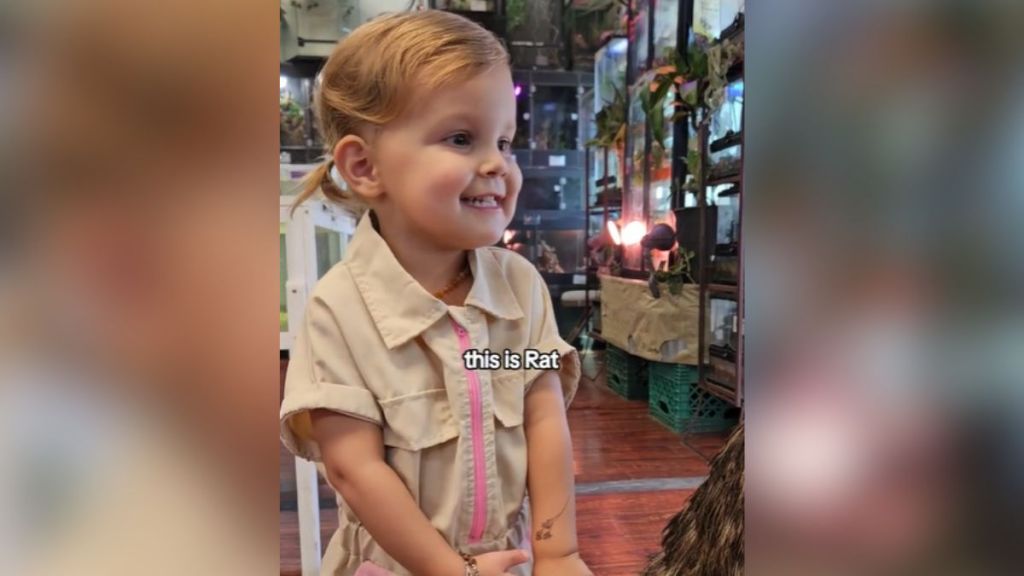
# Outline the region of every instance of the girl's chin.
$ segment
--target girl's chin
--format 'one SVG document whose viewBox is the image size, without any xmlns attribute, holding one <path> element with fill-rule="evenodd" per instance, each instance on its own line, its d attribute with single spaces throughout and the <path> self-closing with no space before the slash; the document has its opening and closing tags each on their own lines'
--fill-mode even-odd
<svg viewBox="0 0 1024 576">
<path fill-rule="evenodd" d="M 475 233 L 470 233 L 467 231 L 459 235 L 458 244 L 464 249 L 468 250 L 496 245 L 500 240 L 504 232 L 504 227 L 500 230 L 481 230 Z"/>
</svg>

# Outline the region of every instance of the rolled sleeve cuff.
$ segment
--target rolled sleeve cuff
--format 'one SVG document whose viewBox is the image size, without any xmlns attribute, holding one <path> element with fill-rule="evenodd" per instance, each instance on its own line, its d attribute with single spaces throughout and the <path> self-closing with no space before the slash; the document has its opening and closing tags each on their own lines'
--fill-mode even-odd
<svg viewBox="0 0 1024 576">
<path fill-rule="evenodd" d="M 364 388 L 322 382 L 316 389 L 288 394 L 282 403 L 280 414 L 281 438 L 285 446 L 297 456 L 316 462 L 322 462 L 321 451 L 313 438 L 310 411 L 316 409 L 328 410 L 382 426 L 381 411 L 370 391 Z"/>
<path fill-rule="evenodd" d="M 561 338 L 547 340 L 533 348 L 543 353 L 554 350 L 558 350 L 560 357 L 560 366 L 558 372 L 566 408 L 570 405 L 577 391 L 581 372 L 581 366 L 578 351 Z M 527 369 L 525 379 L 525 392 L 528 393 L 536 379 L 546 371 L 538 369 Z"/>
</svg>

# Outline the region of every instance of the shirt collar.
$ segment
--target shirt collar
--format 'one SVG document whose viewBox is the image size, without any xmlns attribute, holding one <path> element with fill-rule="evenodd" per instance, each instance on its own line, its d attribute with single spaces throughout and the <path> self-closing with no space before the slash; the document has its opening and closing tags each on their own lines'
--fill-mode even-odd
<svg viewBox="0 0 1024 576">
<path fill-rule="evenodd" d="M 345 260 L 360 294 L 387 348 L 392 349 L 416 337 L 446 314 L 449 307 L 426 291 L 399 263 L 390 248 L 374 227 L 368 211 L 361 219 L 346 251 Z M 466 305 L 478 308 L 497 318 L 516 320 L 524 316 L 500 265 L 492 251 L 485 247 L 469 251 L 468 260 L 473 277 L 473 284 L 466 300 Z"/>
</svg>

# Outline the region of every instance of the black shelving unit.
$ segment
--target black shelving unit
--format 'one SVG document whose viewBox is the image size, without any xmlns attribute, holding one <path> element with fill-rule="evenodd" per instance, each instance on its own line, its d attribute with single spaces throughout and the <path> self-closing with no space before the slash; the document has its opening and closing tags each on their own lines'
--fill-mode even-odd
<svg viewBox="0 0 1024 576">
<path fill-rule="evenodd" d="M 581 123 L 584 103 L 580 95 L 593 87 L 593 72 L 530 70 L 513 70 L 513 80 L 517 94 L 517 134 L 513 145 L 515 158 L 523 174 L 523 186 L 520 192 L 517 209 L 508 229 L 520 240 L 514 248 L 536 265 L 540 263 L 544 242 L 555 248 L 562 272 L 542 271 L 555 307 L 556 318 L 561 326 L 571 323 L 578 310 L 561 307 L 561 294 L 569 290 L 592 289 L 596 284 L 596 276 L 586 271 L 586 233 L 588 218 L 587 199 L 585 137 Z"/>
<path fill-rule="evenodd" d="M 586 268 L 588 276 L 594 278 L 592 288 L 599 289 L 598 264 L 592 261 L 589 246 L 593 233 L 599 236 L 604 233 L 609 221 L 621 219 L 623 212 L 623 183 L 610 169 L 611 159 L 615 159 L 618 173 L 625 174 L 625 166 L 620 166 L 617 152 L 605 147 L 597 148 L 585 147 L 586 181 L 586 212 L 588 221 L 585 230 L 584 244 L 587 248 L 586 257 Z M 613 100 L 613 91 L 624 92 L 628 108 L 628 88 L 631 75 L 632 51 L 628 34 L 608 36 L 595 52 L 595 87 L 590 101 L 584 104 L 593 107 L 593 115 Z M 590 320 L 597 311 L 597 306 L 590 296 L 590 286 L 585 293 L 583 316 L 574 332 L 579 333 L 588 328 L 589 337 L 603 346 L 605 341 L 598 329 L 589 329 L 593 325 Z M 632 4 L 626 4 L 627 22 L 632 20 Z M 595 230 L 592 226 L 592 219 L 600 216 L 600 224 Z M 624 85 L 619 85 L 619 69 L 620 64 Z M 585 141 L 596 135 L 584 131 Z M 600 160 L 600 171 L 596 166 Z"/>
<path fill-rule="evenodd" d="M 633 117 L 628 119 L 635 128 L 627 131 L 626 154 L 627 167 L 625 180 L 622 184 L 625 205 L 633 208 L 624 210 L 624 214 L 652 225 L 658 221 L 671 220 L 671 213 L 684 206 L 684 194 L 676 189 L 687 173 L 685 160 L 690 139 L 686 120 L 673 123 L 666 122 L 666 142 L 672 140 L 665 152 L 664 164 L 657 168 L 652 165 L 652 133 L 647 119 L 636 116 L 637 101 L 634 96 L 646 92 L 654 70 L 667 62 L 666 50 L 685 50 L 692 26 L 693 2 L 686 0 L 676 2 L 645 0 L 638 0 L 635 13 L 629 13 L 630 21 L 636 22 L 629 36 L 629 64 L 627 68 L 627 110 L 632 110 Z M 627 254 L 623 274 L 642 278 L 649 272 L 638 248 Z M 641 159 L 638 165 L 634 160 L 634 155 Z M 665 105 L 672 106 L 669 99 Z"/>
<path fill-rule="evenodd" d="M 739 130 L 730 130 L 713 140 L 710 133 L 710 111 L 706 109 L 698 131 L 701 166 L 697 204 L 700 220 L 699 279 L 701 304 L 699 312 L 698 382 L 701 388 L 714 396 L 735 406 L 742 407 L 744 395 L 744 312 L 745 290 L 742 256 L 743 206 L 744 183 L 743 162 L 745 105 L 740 112 Z M 708 199 L 712 189 L 727 185 L 731 186 L 716 193 L 717 201 L 725 198 L 736 204 L 734 220 L 734 237 L 725 244 L 718 243 L 717 232 L 721 230 L 723 213 L 720 206 L 709 205 Z M 729 169 L 714 171 L 709 156 L 738 148 L 738 160 L 728 164 Z M 732 25 L 725 29 L 716 43 L 735 40 L 744 34 L 743 16 L 741 12 Z M 743 68 L 741 59 L 725 75 L 728 84 L 743 80 Z M 718 320 L 720 329 L 728 335 L 713 343 L 709 341 L 709 320 Z M 724 307 L 734 307 L 736 312 L 716 315 L 716 302 L 722 302 Z M 731 318 L 732 326 L 722 322 L 723 318 Z M 714 225 L 715 235 L 708 229 Z"/>
<path fill-rule="evenodd" d="M 280 63 L 280 75 L 282 79 L 281 96 L 287 95 L 300 112 L 300 118 L 293 117 L 286 127 L 285 117 L 289 115 L 282 111 L 279 151 L 287 154 L 290 164 L 303 164 L 317 162 L 324 153 L 323 146 L 316 128 L 312 107 L 313 92 L 315 77 L 325 62 L 324 58 L 304 57 L 296 57 L 289 61 Z"/>
</svg>

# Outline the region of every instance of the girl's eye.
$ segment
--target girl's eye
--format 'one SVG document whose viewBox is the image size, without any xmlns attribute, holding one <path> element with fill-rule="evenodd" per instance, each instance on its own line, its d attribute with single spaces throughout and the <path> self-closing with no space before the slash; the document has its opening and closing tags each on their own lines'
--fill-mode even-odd
<svg viewBox="0 0 1024 576">
<path fill-rule="evenodd" d="M 498 144 L 499 150 L 504 153 L 505 152 L 509 152 L 511 149 L 511 141 L 507 139 L 501 139 Z"/>
<path fill-rule="evenodd" d="M 464 133 L 460 133 L 447 137 L 446 141 L 457 147 L 465 147 L 470 145 L 470 138 L 468 134 Z"/>
</svg>

